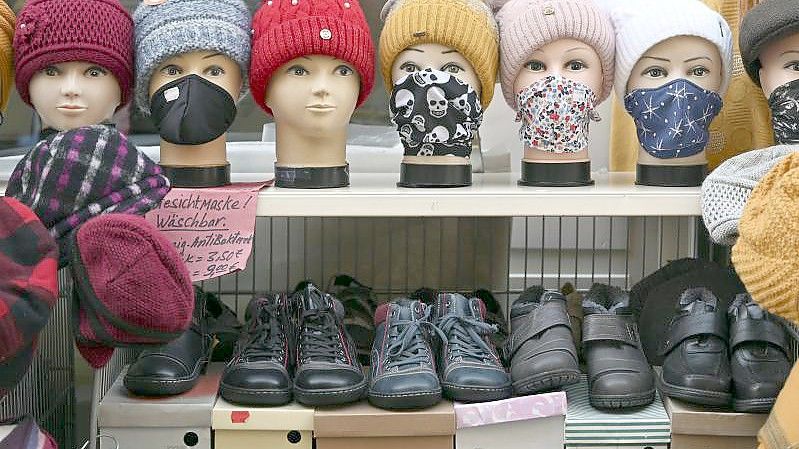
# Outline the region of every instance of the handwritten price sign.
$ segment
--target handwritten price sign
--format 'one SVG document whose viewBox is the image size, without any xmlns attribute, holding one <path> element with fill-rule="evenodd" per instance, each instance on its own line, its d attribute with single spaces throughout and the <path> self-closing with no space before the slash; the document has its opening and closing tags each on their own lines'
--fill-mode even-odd
<svg viewBox="0 0 799 449">
<path fill-rule="evenodd" d="M 258 191 L 272 182 L 240 183 L 225 187 L 197 189 L 173 188 L 162 201 L 158 207 L 147 214 L 146 218 L 167 236 L 180 253 L 194 282 L 213 278 L 244 269 L 251 253 L 254 235 Z"/>
</svg>

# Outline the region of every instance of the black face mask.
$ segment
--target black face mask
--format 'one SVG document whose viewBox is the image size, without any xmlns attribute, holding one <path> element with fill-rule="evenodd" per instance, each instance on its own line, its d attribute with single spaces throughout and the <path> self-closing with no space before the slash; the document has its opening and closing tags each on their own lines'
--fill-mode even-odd
<svg viewBox="0 0 799 449">
<path fill-rule="evenodd" d="M 197 75 L 192 74 L 164 85 L 153 94 L 150 101 L 150 108 L 153 121 L 158 128 L 160 136 L 167 142 L 180 145 L 198 145 L 212 141 L 226 132 L 235 119 L 237 110 L 235 101 L 228 92 L 221 87 Z"/>
<path fill-rule="evenodd" d="M 794 144 L 799 143 L 799 80 L 794 80 L 775 89 L 771 95 L 768 101 L 772 114 L 772 123 L 774 131 L 775 140 L 777 144 Z"/>
</svg>

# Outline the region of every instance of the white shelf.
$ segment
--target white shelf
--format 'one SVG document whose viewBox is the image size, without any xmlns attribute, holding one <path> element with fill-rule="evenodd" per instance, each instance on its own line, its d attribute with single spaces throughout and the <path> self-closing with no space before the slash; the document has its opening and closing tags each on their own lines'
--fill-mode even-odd
<svg viewBox="0 0 799 449">
<path fill-rule="evenodd" d="M 495 174 L 474 174 L 472 187 L 444 189 L 412 189 L 395 187 L 399 174 L 352 173 L 350 187 L 335 189 L 288 189 L 271 187 L 260 191 L 257 212 L 258 216 L 289 217 L 417 217 L 480 216 L 700 216 L 700 188 L 666 188 L 634 185 L 635 173 L 616 173 L 594 174 L 595 186 L 564 188 L 541 188 L 517 186 L 517 176 L 509 173 Z M 241 182 L 271 179 L 273 174 L 234 175 L 233 180 Z M 0 190 L 5 191 L 5 183 L 0 181 Z"/>
</svg>

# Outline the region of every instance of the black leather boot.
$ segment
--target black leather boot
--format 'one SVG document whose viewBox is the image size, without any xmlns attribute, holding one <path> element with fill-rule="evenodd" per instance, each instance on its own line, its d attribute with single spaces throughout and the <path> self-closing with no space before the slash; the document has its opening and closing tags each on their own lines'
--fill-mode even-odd
<svg viewBox="0 0 799 449">
<path fill-rule="evenodd" d="M 239 325 L 234 312 L 223 303 L 214 295 L 206 293 L 195 286 L 195 309 L 192 322 L 188 330 L 172 342 L 157 348 L 143 351 L 129 368 L 124 378 L 124 385 L 131 393 L 142 396 L 160 396 L 180 394 L 189 390 L 195 386 L 210 359 L 214 346 L 214 339 L 229 340 L 232 335 L 238 335 Z"/>
<path fill-rule="evenodd" d="M 304 404 L 314 406 L 343 404 L 356 401 L 365 396 L 368 386 L 361 364 L 357 361 L 357 349 L 345 329 L 343 322 L 345 313 L 342 304 L 332 296 L 322 292 L 314 285 L 309 283 L 291 297 L 298 311 L 297 327 L 298 359 L 294 380 L 294 396 L 297 401 Z"/>
<path fill-rule="evenodd" d="M 591 404 L 598 408 L 623 408 L 641 406 L 651 403 L 655 397 L 655 382 L 653 373 L 642 350 L 637 325 L 629 307 L 629 295 L 621 289 L 601 284 L 594 284 L 583 299 L 583 327 L 582 331 L 583 355 L 586 361 L 589 386 L 589 396 Z"/>
<path fill-rule="evenodd" d="M 291 339 L 293 335 L 288 307 L 288 296 L 282 292 L 253 298 L 248 305 L 245 316 L 246 327 L 237 345 L 234 356 L 223 372 L 220 384 L 220 395 L 229 402 L 250 405 L 282 405 L 291 401 L 292 393 L 292 363 L 294 359 L 294 345 Z"/>
<path fill-rule="evenodd" d="M 433 406 L 441 400 L 442 393 L 430 343 L 430 332 L 433 327 L 429 319 L 432 308 L 417 300 L 402 299 L 388 304 L 381 305 L 376 312 L 376 335 L 372 351 L 371 374 L 369 401 L 377 407 L 393 410 L 410 409 L 419 409 Z"/>
<path fill-rule="evenodd" d="M 452 400 L 462 402 L 486 402 L 508 398 L 512 395 L 511 381 L 490 338 L 497 331 L 496 327 L 484 322 L 485 307 L 479 298 L 468 298 L 456 293 L 442 293 L 437 297 L 435 326 L 441 331 L 441 340 L 437 354 L 439 373 L 444 396 Z"/>
<path fill-rule="evenodd" d="M 734 397 L 733 402 L 734 409 L 739 412 L 766 413 L 770 411 L 788 376 L 791 368 L 789 355 L 790 347 L 787 332 L 781 324 L 775 321 L 774 316 L 765 311 L 747 294 L 738 294 L 728 310 L 730 334 L 731 365 Z"/>
<path fill-rule="evenodd" d="M 693 288 L 685 291 L 679 298 L 676 315 L 672 318 L 661 353 L 665 357 L 658 383 L 662 393 L 670 397 L 701 405 L 722 406 L 729 405 L 732 397 L 731 390 L 731 374 L 728 347 L 728 325 L 725 310 L 720 308 L 716 296 L 707 288 Z"/>
<path fill-rule="evenodd" d="M 511 332 L 506 351 L 506 356 L 509 361 L 514 393 L 518 395 L 527 395 L 576 383 L 581 379 L 577 355 L 566 307 L 566 298 L 559 292 L 551 290 L 546 291 L 540 287 L 530 287 L 514 303 L 511 308 Z"/>
</svg>

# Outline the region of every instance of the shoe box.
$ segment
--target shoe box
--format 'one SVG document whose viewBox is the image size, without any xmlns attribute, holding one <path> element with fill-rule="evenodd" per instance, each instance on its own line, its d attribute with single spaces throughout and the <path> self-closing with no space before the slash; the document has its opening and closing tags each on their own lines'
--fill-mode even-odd
<svg viewBox="0 0 799 449">
<path fill-rule="evenodd" d="M 501 442 L 502 449 L 543 449 L 562 448 L 564 444 L 564 427 L 567 408 L 565 392 L 554 392 L 527 396 L 491 402 L 472 404 L 455 403 L 456 426 L 455 449 L 479 449 L 495 447 Z"/>
<path fill-rule="evenodd" d="M 317 408 L 314 418 L 314 433 L 316 440 L 316 449 L 452 449 L 454 445 L 454 438 L 456 431 L 456 422 L 453 404 L 448 401 L 443 401 L 433 407 L 418 411 L 394 412 L 380 409 L 372 406 L 365 400 L 357 403 L 335 408 Z"/>
<path fill-rule="evenodd" d="M 120 375 L 100 403 L 98 413 L 99 449 L 188 449 L 212 449 L 211 414 L 217 395 L 221 374 L 224 364 L 211 364 L 193 389 L 180 395 L 154 398 L 132 396 L 124 386 L 123 381 L 126 369 Z"/>
<path fill-rule="evenodd" d="M 588 384 L 585 374 L 579 383 L 564 387 L 567 397 L 567 410 L 565 422 L 565 449 L 606 449 L 610 448 L 621 449 L 668 449 L 671 441 L 671 425 L 669 417 L 658 394 L 653 402 L 647 406 L 625 409 L 604 410 L 595 408 L 590 404 Z"/>
<path fill-rule="evenodd" d="M 766 421 L 768 414 L 737 413 L 691 404 L 678 400 L 666 397 L 663 402 L 672 420 L 672 438 L 671 449 L 752 449 L 758 447 L 757 434 Z"/>
<path fill-rule="evenodd" d="M 281 449 L 311 449 L 313 445 L 314 417 L 314 409 L 300 405 L 295 402 L 280 407 L 251 407 L 234 405 L 219 397 L 213 409 L 213 424 L 215 449 L 249 449 L 258 448 Z"/>
</svg>

